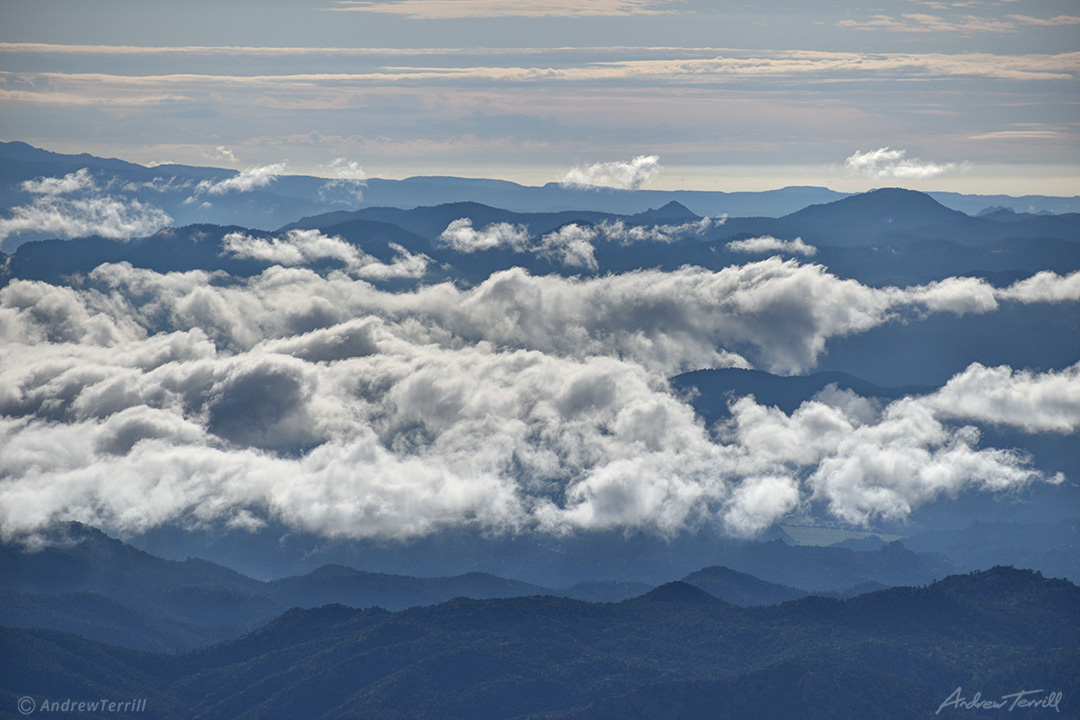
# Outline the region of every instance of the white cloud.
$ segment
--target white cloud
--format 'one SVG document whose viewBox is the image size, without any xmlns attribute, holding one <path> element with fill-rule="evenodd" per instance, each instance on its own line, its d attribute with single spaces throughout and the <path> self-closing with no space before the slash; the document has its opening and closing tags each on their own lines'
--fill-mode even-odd
<svg viewBox="0 0 1080 720">
<path fill-rule="evenodd" d="M 0 218 L 0 241 L 17 234 L 29 232 L 54 234 L 59 237 L 70 238 L 98 235 L 112 239 L 125 240 L 153 233 L 170 223 L 173 219 L 157 206 L 134 199 L 108 195 L 101 190 L 86 168 L 59 178 L 42 178 L 22 183 L 21 188 L 34 196 L 31 204 L 11 207 L 8 217 Z"/>
<path fill-rule="evenodd" d="M 256 259 L 287 267 L 311 264 L 320 260 L 338 260 L 352 276 L 368 279 L 413 278 L 423 277 L 431 260 L 425 255 L 414 255 L 395 243 L 389 246 L 396 251 L 396 256 L 390 264 L 384 263 L 337 236 L 326 236 L 316 229 L 301 230 L 293 229 L 281 236 L 265 238 L 254 237 L 238 232 L 228 233 L 222 240 L 223 252 L 235 257 Z"/>
<path fill-rule="evenodd" d="M 350 161 L 345 158 L 336 158 L 328 166 L 330 170 L 336 174 L 337 178 L 341 179 L 362 181 L 366 179 L 366 174 L 361 166 L 356 161 Z"/>
<path fill-rule="evenodd" d="M 641 155 L 635 157 L 629 162 L 621 161 L 598 163 L 587 166 L 576 166 L 568 171 L 561 182 L 563 186 L 584 188 L 607 187 L 621 189 L 640 189 L 660 168 L 658 155 Z"/>
<path fill-rule="evenodd" d="M 843 164 L 850 173 L 875 178 L 888 178 L 913 180 L 934 178 L 950 172 L 966 169 L 967 163 L 936 163 L 913 158 L 906 158 L 906 150 L 884 147 L 865 153 L 858 151 L 847 158 Z"/>
<path fill-rule="evenodd" d="M 440 236 L 440 241 L 458 252 L 469 253 L 503 248 L 523 253 L 529 242 L 529 235 L 526 227 L 503 222 L 490 224 L 478 231 L 474 229 L 470 218 L 460 218 L 451 222 Z"/>
<path fill-rule="evenodd" d="M 1061 276 L 1051 271 L 1042 271 L 1024 280 L 1018 281 L 1007 288 L 997 291 L 996 295 L 1000 298 L 1006 300 L 1014 300 L 1025 303 L 1040 302 L 1048 302 L 1052 303 L 1080 301 L 1080 271 L 1075 271 L 1065 276 Z"/>
<path fill-rule="evenodd" d="M 565 266 L 574 267 L 581 267 L 592 270 L 598 270 L 598 264 L 595 258 L 595 249 L 594 242 L 600 233 L 595 228 L 573 224 L 569 224 L 543 236 L 539 247 L 535 251 L 540 257 L 553 257 Z"/>
<path fill-rule="evenodd" d="M 955 376 L 940 390 L 926 400 L 940 417 L 961 419 L 983 423 L 1009 425 L 1031 432 L 1054 432 L 1068 434 L 1080 432 L 1080 363 L 1059 371 L 1050 371 L 1038 374 L 1028 370 L 1014 370 L 1008 367 L 987 367 L 975 362 L 963 372 Z"/>
<path fill-rule="evenodd" d="M 798 254 L 806 256 L 812 256 L 816 254 L 817 248 L 804 242 L 798 237 L 793 240 L 787 241 L 770 236 L 761 236 L 730 242 L 726 244 L 727 249 L 734 252 L 753 254 L 781 253 Z"/>
<path fill-rule="evenodd" d="M 966 490 L 1003 491 L 1046 480 L 1014 452 L 980 447 L 977 429 L 959 423 L 1003 424 L 1029 432 L 1076 433 L 1080 427 L 1080 365 L 1046 374 L 973 365 L 936 393 L 883 405 L 831 387 L 789 415 L 744 397 L 731 405 L 731 420 L 710 433 L 665 379 L 678 369 L 745 364 L 738 351 L 772 369 L 810 367 L 828 339 L 885 323 L 893 307 L 965 311 L 950 297 L 964 293 L 964 278 L 916 288 L 871 288 L 830 275 L 822 267 L 774 258 L 714 272 L 692 268 L 585 279 L 531 276 L 519 269 L 498 274 L 471 290 L 444 284 L 393 294 L 345 275 L 278 266 L 246 281 L 203 272 L 161 274 L 120 264 L 100 266 L 81 289 L 17 280 L 0 290 L 0 494 L 0 527 L 8 538 L 72 518 L 128 533 L 171 522 L 253 526 L 268 519 L 331 536 L 405 538 L 463 526 L 495 532 L 627 528 L 670 535 L 711 522 L 734 534 L 751 534 L 810 504 L 850 523 L 902 517 L 921 504 Z M 269 240 L 234 236 L 229 245 L 285 259 L 348 256 L 334 238 L 289 234 Z"/>
<path fill-rule="evenodd" d="M 265 187 L 272 183 L 278 176 L 286 171 L 287 163 L 284 162 L 255 167 L 246 169 L 233 176 L 216 182 L 208 180 L 201 181 L 196 187 L 196 196 L 204 193 L 212 195 L 223 195 L 233 192 L 250 192 L 258 188 Z"/>
<path fill-rule="evenodd" d="M 675 225 L 664 224 L 660 225 L 628 225 L 624 220 L 604 221 L 598 226 L 606 240 L 623 244 L 650 242 L 671 243 L 685 238 L 690 235 L 702 236 L 712 227 L 722 225 L 726 222 L 727 215 L 717 218 L 705 217 L 699 220 Z"/>
<path fill-rule="evenodd" d="M 479 232 L 473 228 L 471 218 L 462 218 L 452 221 L 441 235 L 442 242 L 457 251 L 466 253 L 499 248 L 511 249 L 516 252 L 530 252 L 540 257 L 553 259 L 566 267 L 579 267 L 591 270 L 600 268 L 595 257 L 596 241 L 601 240 L 625 245 L 647 242 L 672 243 L 692 235 L 703 236 L 707 230 L 727 221 L 726 216 L 719 218 L 704 217 L 700 220 L 676 225 L 631 225 L 622 220 L 604 221 L 596 226 L 587 226 L 571 223 L 547 234 L 532 243 L 526 226 L 498 223 L 489 225 Z"/>
</svg>

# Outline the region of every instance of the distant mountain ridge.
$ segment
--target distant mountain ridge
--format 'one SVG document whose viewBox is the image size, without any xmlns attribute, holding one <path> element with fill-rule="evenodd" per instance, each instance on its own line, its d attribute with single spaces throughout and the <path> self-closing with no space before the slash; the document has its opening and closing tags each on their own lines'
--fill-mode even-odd
<svg viewBox="0 0 1080 720">
<path fill-rule="evenodd" d="M 158 717 L 346 718 L 646 718 L 669 706 L 664 716 L 774 719 L 798 717 L 871 717 L 895 720 L 933 716 L 958 686 L 993 698 L 1022 687 L 1062 693 L 1061 712 L 1075 712 L 1080 684 L 1073 669 L 1080 663 L 1080 587 L 1026 571 L 1002 567 L 948 578 L 925 587 L 893 588 L 846 600 L 811 597 L 769 607 L 738 608 L 680 581 L 619 604 L 600 605 L 560 598 L 463 599 L 397 612 L 352 609 L 337 605 L 289 611 L 262 628 L 237 639 L 176 656 L 138 653 L 52 631 L 0 628 L 0 643 L 17 662 L 0 674 L 0 702 L 10 708 L 19 696 L 38 700 L 62 693 L 78 697 L 143 697 Z M 967 717 L 947 707 L 941 717 Z"/>
<path fill-rule="evenodd" d="M 697 216 L 779 218 L 811 206 L 826 204 L 849 196 L 826 188 L 793 186 L 775 190 L 752 192 L 627 190 L 571 188 L 553 182 L 537 188 L 499 180 L 446 177 L 416 177 L 398 181 L 374 178 L 354 182 L 347 193 L 326 178 L 277 173 L 272 181 L 262 182 L 244 192 L 224 192 L 195 202 L 195 189 L 199 182 L 217 183 L 240 175 L 235 169 L 175 165 L 143 166 L 117 159 L 99 158 L 88 154 L 68 155 L 35 148 L 24 142 L 0 142 L 0 214 L 33 201 L 31 195 L 21 190 L 21 183 L 45 177 L 59 177 L 87 168 L 110 193 L 120 189 L 138 201 L 162 208 L 172 219 L 172 226 L 195 224 L 237 225 L 268 231 L 320 213 L 355 210 L 366 207 L 391 207 L 405 209 L 468 202 L 482 202 L 521 214 L 572 212 L 600 212 L 633 216 L 677 202 Z M 997 205 L 1021 213 L 1053 212 L 1058 214 L 1080 212 L 1080 198 L 981 196 L 933 192 L 936 201 L 971 215 Z M 49 239 L 49 233 L 25 232 L 4 240 L 3 249 L 9 252 L 24 240 Z M 1060 222 L 1049 216 L 1043 234 L 1058 238 Z M 768 227 L 782 233 L 799 225 L 788 222 Z"/>
<path fill-rule="evenodd" d="M 53 628 L 113 642 L 148 649 L 188 648 L 244 634 L 292 607 L 314 607 L 334 603 L 358 607 L 378 606 L 391 610 L 441 603 L 455 597 L 502 598 L 536 595 L 577 598 L 594 602 L 615 602 L 652 590 L 649 584 L 593 580 L 560 590 L 480 572 L 425 578 L 366 571 L 329 563 L 305 574 L 262 582 L 202 559 L 165 560 L 135 548 L 96 529 L 74 523 L 54 531 L 50 545 L 33 553 L 11 544 L 0 544 L 0 613 L 9 625 Z M 779 603 L 806 596 L 807 590 L 779 584 L 777 578 L 819 578 L 811 589 L 831 595 L 869 581 L 890 584 L 926 582 L 956 569 L 927 555 L 921 557 L 896 545 L 863 554 L 840 548 L 790 547 L 779 541 L 734 546 L 713 554 L 732 567 L 709 567 L 687 575 L 682 581 L 728 603 L 745 606 Z M 754 575 L 773 577 L 770 583 Z"/>
</svg>

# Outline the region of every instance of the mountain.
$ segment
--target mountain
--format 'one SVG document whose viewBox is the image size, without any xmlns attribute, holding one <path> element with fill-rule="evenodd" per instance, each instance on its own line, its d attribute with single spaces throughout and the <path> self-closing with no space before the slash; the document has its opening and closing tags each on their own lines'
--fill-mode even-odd
<svg viewBox="0 0 1080 720">
<path fill-rule="evenodd" d="M 1021 237 L 1072 241 L 1080 240 L 1080 212 L 1051 216 L 1033 215 L 1007 222 L 985 217 L 973 217 L 943 205 L 928 194 L 897 188 L 883 188 L 822 204 L 812 205 L 779 218 L 733 217 L 710 237 L 725 242 L 754 236 L 769 235 L 788 240 L 798 237 L 810 244 L 843 247 L 897 246 L 924 241 L 949 242 L 972 245 Z"/>
<path fill-rule="evenodd" d="M 1061 713 L 1075 713 L 1080 685 L 1073 670 L 1080 659 L 1080 587 L 1025 571 L 1000 567 L 970 575 L 950 577 L 928 586 L 889 589 L 848 600 L 809 598 L 767 607 L 741 608 L 722 602 L 685 583 L 673 583 L 619 604 L 591 604 L 551 597 L 453 601 L 396 612 L 351 609 L 339 605 L 289 611 L 262 628 L 240 638 L 177 656 L 142 654 L 50 631 L 1 629 L 0 636 L 7 657 L 19 657 L 18 669 L 0 674 L 0 702 L 11 708 L 16 698 L 83 697 L 144 698 L 157 717 L 338 718 L 595 718 L 698 717 L 704 708 L 710 717 L 790 718 L 796 708 L 815 718 L 872 718 L 969 717 L 970 711 L 943 705 L 956 690 L 996 698 L 1021 688 L 1062 693 Z"/>
<path fill-rule="evenodd" d="M 767 582 L 748 574 L 735 571 L 725 567 L 714 566 L 694 572 L 684 578 L 681 582 L 697 587 L 715 597 L 731 604 L 742 606 L 768 605 L 781 603 L 805 597 L 810 593 L 791 587 Z"/>
<path fill-rule="evenodd" d="M 1080 518 L 1074 518 L 1053 522 L 1026 523 L 1008 522 L 976 522 L 962 529 L 918 533 L 904 542 L 915 550 L 938 552 L 969 568 L 986 568 L 1001 562 L 1039 570 L 1051 577 L 1063 577 L 1075 582 L 1080 582 Z"/>
<path fill-rule="evenodd" d="M 332 213 L 327 216 L 306 217 L 279 229 L 308 228 L 330 229 L 349 219 L 358 219 L 392 224 L 426 239 L 433 244 L 438 242 L 441 235 L 453 221 L 463 218 L 470 219 L 474 228 L 478 230 L 491 224 L 500 223 L 526 226 L 531 235 L 539 236 L 571 223 L 592 224 L 619 218 L 614 213 L 570 210 L 542 213 L 519 213 L 476 202 L 458 202 L 432 206 L 424 206 L 407 209 L 388 207 L 377 207 L 365 208 L 349 213 Z"/>
<path fill-rule="evenodd" d="M 0 612 L 9 626 L 51 628 L 135 648 L 163 651 L 191 648 L 244 634 L 292 607 L 309 608 L 332 604 L 395 610 L 440 603 L 455 597 L 502 598 L 542 595 L 572 598 L 594 602 L 616 602 L 649 593 L 654 586 L 636 581 L 592 580 L 559 589 L 476 571 L 451 576 L 419 577 L 383 572 L 364 571 L 338 564 L 325 564 L 306 574 L 259 581 L 215 563 L 197 559 L 167 560 L 148 553 L 87 526 L 71 523 L 51 534 L 49 545 L 32 552 L 18 545 L 0 543 Z M 809 594 L 800 587 L 839 596 L 852 586 L 875 582 L 868 588 L 925 582 L 955 569 L 932 554 L 917 555 L 896 543 L 870 552 L 855 552 L 841 548 L 792 547 L 777 539 L 773 542 L 712 544 L 707 553 L 729 567 L 710 567 L 687 574 L 681 581 L 733 605 L 759 605 L 783 602 Z M 597 546 L 584 546 L 582 552 L 591 551 L 595 563 Z"/>
<path fill-rule="evenodd" d="M 18 545 L 0 544 L 0 612 L 8 625 L 63 630 L 133 648 L 160 650 L 185 649 L 218 641 L 250 631 L 291 607 L 315 607 L 336 602 L 356 607 L 378 606 L 395 610 L 417 605 L 439 603 L 455 597 L 485 598 L 564 594 L 556 590 L 479 572 L 450 577 L 421 578 L 361 571 L 337 565 L 323 566 L 305 575 L 262 582 L 204 560 L 169 561 L 146 553 L 90 527 L 72 523 L 52 535 L 53 544 L 31 553 Z M 618 588 L 594 589 L 593 594 L 622 600 Z M 636 594 L 630 586 L 621 592 Z"/>
</svg>

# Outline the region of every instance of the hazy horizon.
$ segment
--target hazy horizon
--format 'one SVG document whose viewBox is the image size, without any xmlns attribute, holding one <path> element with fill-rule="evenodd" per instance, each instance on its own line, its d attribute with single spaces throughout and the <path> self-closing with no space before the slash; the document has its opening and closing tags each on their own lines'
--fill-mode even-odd
<svg viewBox="0 0 1080 720">
<path fill-rule="evenodd" d="M 508 3 L 489 0 L 422 0 L 269 2 L 97 4 L 50 0 L 30 4 L 4 0 L 0 45 L 0 94 L 5 137 L 60 152 L 118 157 L 141 164 L 176 163 L 244 169 L 283 165 L 289 173 L 397 178 L 426 175 L 497 178 L 534 186 L 563 180 L 573 169 L 657 157 L 653 171 L 613 182 L 654 189 L 739 191 L 812 184 L 850 193 L 884 186 L 983 194 L 1074 196 L 1080 191 L 1080 119 L 1076 115 L 1080 20 L 1074 4 L 1065 1 L 949 3 L 902 0 L 821 8 L 775 0 L 747 5 L 663 0 L 593 0 Z"/>
</svg>

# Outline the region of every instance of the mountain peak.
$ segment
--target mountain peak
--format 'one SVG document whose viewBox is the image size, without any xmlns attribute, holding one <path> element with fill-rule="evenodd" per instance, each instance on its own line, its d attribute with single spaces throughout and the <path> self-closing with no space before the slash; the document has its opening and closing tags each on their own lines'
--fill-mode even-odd
<svg viewBox="0 0 1080 720">
<path fill-rule="evenodd" d="M 718 602 L 716 598 L 705 591 L 686 582 L 680 581 L 673 581 L 660 586 L 643 595 L 627 602 L 635 602 L 639 601 L 656 602 L 701 603 Z"/>
<path fill-rule="evenodd" d="M 691 222 L 702 219 L 680 203 L 673 200 L 659 208 L 647 210 L 631 216 L 632 219 L 645 223 Z"/>
</svg>

